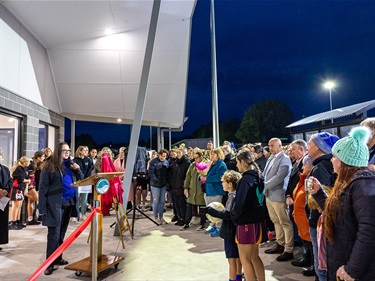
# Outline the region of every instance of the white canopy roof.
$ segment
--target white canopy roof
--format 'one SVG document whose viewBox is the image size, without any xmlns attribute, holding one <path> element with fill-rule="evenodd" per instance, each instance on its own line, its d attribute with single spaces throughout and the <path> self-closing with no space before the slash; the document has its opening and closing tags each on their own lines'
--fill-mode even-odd
<svg viewBox="0 0 375 281">
<path fill-rule="evenodd" d="M 60 108 L 59 113 L 73 120 L 104 122 L 116 123 L 119 117 L 123 123 L 131 124 L 134 117 L 153 1 L 149 0 L 130 0 L 65 1 L 34 1 L 6 0 L 2 3 L 47 49 Z M 192 16 L 196 0 L 163 0 L 161 5 L 154 47 L 142 125 L 177 128 L 184 124 L 191 26 Z"/>
<path fill-rule="evenodd" d="M 290 128 L 291 128 L 308 124 L 322 121 L 326 120 L 335 119 L 353 114 L 358 115 L 362 114 L 375 107 L 375 100 L 365 102 L 356 104 L 340 108 L 335 109 L 331 111 L 328 111 L 313 115 L 290 124 L 285 127 Z"/>
</svg>

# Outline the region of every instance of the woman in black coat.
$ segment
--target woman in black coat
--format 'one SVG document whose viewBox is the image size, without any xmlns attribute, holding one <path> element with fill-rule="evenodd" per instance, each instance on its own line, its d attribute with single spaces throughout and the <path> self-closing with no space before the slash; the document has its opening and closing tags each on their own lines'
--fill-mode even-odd
<svg viewBox="0 0 375 281">
<path fill-rule="evenodd" d="M 334 170 L 338 175 L 336 182 L 329 196 L 325 194 L 318 180 L 315 177 L 309 191 L 322 209 L 325 205 L 323 229 L 328 241 L 326 250 L 327 272 L 327 280 L 336 281 L 336 276 L 341 280 L 352 281 L 356 280 L 371 281 L 375 280 L 375 199 L 375 172 L 367 167 L 369 152 L 366 144 L 370 133 L 366 128 L 361 127 L 352 129 L 348 136 L 336 142 L 332 149 L 332 162 Z"/>
<path fill-rule="evenodd" d="M 0 199 L 4 197 L 9 197 L 9 193 L 12 187 L 13 181 L 13 180 L 10 176 L 10 172 L 8 168 L 6 166 L 2 165 L 1 166 L 1 162 L 3 159 L 3 153 L 0 151 Z M 3 244 L 7 244 L 9 241 L 8 218 L 9 220 L 9 201 L 4 210 L 4 211 L 0 210 L 0 245 Z M 1 251 L 3 249 L 1 248 L 0 248 Z"/>
<path fill-rule="evenodd" d="M 179 218 L 175 225 L 183 226 L 185 224 L 185 220 L 187 207 L 186 198 L 184 194 L 184 183 L 188 169 L 190 165 L 190 161 L 188 157 L 184 153 L 184 148 L 179 148 L 177 151 L 177 158 L 172 164 L 170 168 L 169 175 L 169 182 L 172 193 L 173 199 L 173 203 L 175 206 L 178 218 Z"/>
<path fill-rule="evenodd" d="M 59 143 L 51 156 L 46 162 L 44 168 L 41 173 L 39 187 L 39 211 L 42 216 L 42 224 L 48 227 L 46 259 L 52 255 L 55 250 L 62 244 L 66 233 L 71 215 L 73 209 L 78 209 L 78 195 L 77 188 L 70 186 L 74 181 L 83 179 L 83 175 L 78 164 L 74 163 L 70 158 L 70 151 L 68 143 Z M 60 256 L 44 271 L 45 276 L 53 273 L 53 265 L 65 265 L 69 263 Z"/>
</svg>

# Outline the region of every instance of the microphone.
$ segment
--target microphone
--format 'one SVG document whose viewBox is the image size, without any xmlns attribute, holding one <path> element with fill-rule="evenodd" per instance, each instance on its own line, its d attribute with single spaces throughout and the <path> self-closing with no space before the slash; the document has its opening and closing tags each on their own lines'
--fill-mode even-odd
<svg viewBox="0 0 375 281">
<path fill-rule="evenodd" d="M 68 161 L 70 166 L 73 166 L 75 164 L 72 158 L 71 157 L 67 158 L 70 159 Z"/>
</svg>

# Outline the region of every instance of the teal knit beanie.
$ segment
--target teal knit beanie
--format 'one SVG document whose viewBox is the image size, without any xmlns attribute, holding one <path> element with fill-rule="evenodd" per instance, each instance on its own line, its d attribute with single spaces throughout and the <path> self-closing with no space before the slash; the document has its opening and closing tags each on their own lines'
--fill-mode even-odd
<svg viewBox="0 0 375 281">
<path fill-rule="evenodd" d="M 350 166 L 359 167 L 367 166 L 369 158 L 369 151 L 367 145 L 367 143 L 371 134 L 370 130 L 366 127 L 356 127 L 349 132 L 349 136 L 341 139 L 336 142 L 332 149 L 332 153 L 337 157 L 344 163 Z"/>
</svg>

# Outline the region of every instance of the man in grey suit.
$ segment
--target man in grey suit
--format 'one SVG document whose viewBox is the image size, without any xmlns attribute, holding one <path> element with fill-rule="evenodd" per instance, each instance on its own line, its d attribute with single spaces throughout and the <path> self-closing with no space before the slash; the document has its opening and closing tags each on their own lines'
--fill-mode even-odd
<svg viewBox="0 0 375 281">
<path fill-rule="evenodd" d="M 272 155 L 268 160 L 264 172 L 266 195 L 266 203 L 270 217 L 275 226 L 276 234 L 276 243 L 274 247 L 265 251 L 265 253 L 271 254 L 280 253 L 282 254 L 275 259 L 278 261 L 286 261 L 294 258 L 293 253 L 294 234 L 292 222 L 290 220 L 287 211 L 287 206 L 285 202 L 285 193 L 288 185 L 292 164 L 291 166 L 291 161 L 288 156 L 284 153 L 281 140 L 277 138 L 272 138 L 269 142 L 269 148 Z"/>
</svg>

